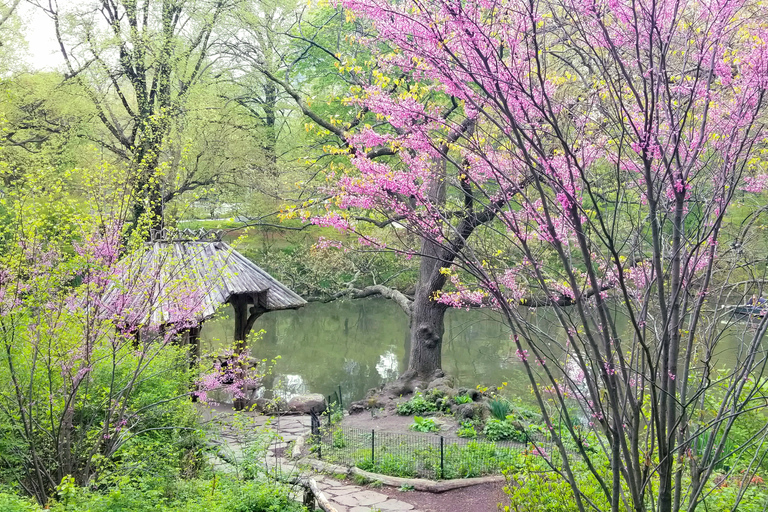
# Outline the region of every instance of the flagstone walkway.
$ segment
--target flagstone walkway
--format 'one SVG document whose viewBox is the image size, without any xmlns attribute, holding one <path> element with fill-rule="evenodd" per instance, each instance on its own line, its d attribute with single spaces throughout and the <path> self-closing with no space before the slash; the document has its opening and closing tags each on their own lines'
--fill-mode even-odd
<svg viewBox="0 0 768 512">
<path fill-rule="evenodd" d="M 266 470 L 275 475 L 288 479 L 295 477 L 312 477 L 317 483 L 318 487 L 338 512 L 390 512 L 405 511 L 420 512 L 411 504 L 391 497 L 366 487 L 352 484 L 298 467 L 295 462 L 283 455 L 289 444 L 310 431 L 310 416 L 291 416 L 275 417 L 263 416 L 257 413 L 242 413 L 235 415 L 229 407 L 222 406 L 208 410 L 200 408 L 204 420 L 218 423 L 219 438 L 212 441 L 219 445 L 222 456 L 211 461 L 219 471 L 235 472 L 239 470 L 238 466 L 248 462 L 248 453 L 243 450 L 254 441 L 259 442 L 258 436 L 254 434 L 258 427 L 266 427 L 274 431 L 277 436 L 266 449 L 266 455 L 261 462 Z"/>
</svg>

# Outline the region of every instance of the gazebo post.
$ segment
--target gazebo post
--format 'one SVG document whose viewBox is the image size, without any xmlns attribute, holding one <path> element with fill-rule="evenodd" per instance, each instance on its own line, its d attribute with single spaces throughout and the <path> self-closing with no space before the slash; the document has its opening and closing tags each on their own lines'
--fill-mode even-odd
<svg viewBox="0 0 768 512">
<path fill-rule="evenodd" d="M 251 296 L 242 294 L 233 295 L 229 300 L 233 308 L 235 319 L 234 336 L 235 354 L 238 356 L 242 355 L 246 348 L 247 337 L 251 330 L 256 320 L 262 315 L 268 311 L 266 307 L 266 296 L 267 290 Z M 246 403 L 246 398 L 236 398 L 233 403 L 235 410 L 244 410 Z M 240 361 L 236 372 L 245 377 L 247 370 L 247 362 Z M 249 313 L 249 302 L 254 304 Z M 248 389 L 242 389 L 244 395 Z"/>
<path fill-rule="evenodd" d="M 200 340 L 200 331 L 203 324 L 198 324 L 198 325 L 189 329 L 189 342 L 192 346 L 190 352 L 191 359 L 190 360 L 190 368 L 192 368 L 198 364 L 201 355 Z"/>
<path fill-rule="evenodd" d="M 239 354 L 243 352 L 245 348 L 245 341 L 247 337 L 248 309 L 248 301 L 246 296 L 242 295 L 233 295 L 230 300 L 234 310 L 235 321 L 234 330 L 235 351 Z"/>
</svg>

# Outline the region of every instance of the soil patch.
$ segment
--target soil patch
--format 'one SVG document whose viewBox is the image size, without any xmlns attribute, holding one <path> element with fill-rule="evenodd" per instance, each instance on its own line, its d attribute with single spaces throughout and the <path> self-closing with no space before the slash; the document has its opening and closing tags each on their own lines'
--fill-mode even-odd
<svg viewBox="0 0 768 512">
<path fill-rule="evenodd" d="M 406 433 L 416 433 L 408 428 L 414 423 L 414 416 L 402 416 L 385 412 L 377 412 L 374 417 L 367 410 L 366 412 L 345 416 L 342 423 L 343 427 L 365 430 L 369 431 L 373 429 L 387 432 Z M 458 429 L 458 425 L 456 419 L 451 416 L 445 416 L 441 414 L 434 414 L 430 416 L 438 423 L 443 425 L 439 432 L 435 432 L 434 435 L 455 436 Z"/>
<path fill-rule="evenodd" d="M 453 490 L 442 493 L 434 493 L 418 491 L 408 491 L 404 492 L 392 487 L 384 486 L 375 490 L 398 500 L 412 504 L 418 511 L 431 512 L 494 512 L 499 510 L 499 504 L 508 503 L 503 490 L 504 482 L 477 485 Z"/>
</svg>

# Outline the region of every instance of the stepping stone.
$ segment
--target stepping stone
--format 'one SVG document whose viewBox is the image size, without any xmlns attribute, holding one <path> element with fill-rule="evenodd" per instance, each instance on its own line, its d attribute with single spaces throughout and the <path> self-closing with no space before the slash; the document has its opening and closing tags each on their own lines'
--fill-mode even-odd
<svg viewBox="0 0 768 512">
<path fill-rule="evenodd" d="M 330 495 L 335 496 L 340 496 L 347 495 L 356 491 L 354 489 L 350 490 L 347 490 L 338 488 L 334 488 L 330 487 L 332 488 L 321 488 L 322 491 Z"/>
<path fill-rule="evenodd" d="M 373 509 L 369 507 L 366 507 L 358 506 L 349 510 L 349 512 L 372 512 Z"/>
<path fill-rule="evenodd" d="M 346 506 L 353 507 L 357 507 L 359 504 L 357 500 L 354 496 L 354 494 L 348 495 L 338 496 L 331 499 L 334 502 L 339 503 Z"/>
<path fill-rule="evenodd" d="M 336 496 L 340 496 L 349 494 L 357 491 L 359 489 L 347 489 L 339 487 L 330 487 L 323 489 L 323 491 Z"/>
<path fill-rule="evenodd" d="M 388 496 L 377 492 L 371 491 L 362 491 L 362 492 L 351 494 L 357 500 L 358 504 L 364 506 L 377 504 L 382 502 L 388 499 Z"/>
<path fill-rule="evenodd" d="M 391 499 L 377 505 L 375 506 L 383 512 L 394 511 L 410 511 L 414 509 L 414 506 L 408 503 L 397 500 Z"/>
</svg>

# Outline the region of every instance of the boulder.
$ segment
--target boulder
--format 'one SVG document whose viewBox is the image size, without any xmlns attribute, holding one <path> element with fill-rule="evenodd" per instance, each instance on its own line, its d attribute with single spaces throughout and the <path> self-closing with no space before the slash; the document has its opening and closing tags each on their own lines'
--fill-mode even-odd
<svg viewBox="0 0 768 512">
<path fill-rule="evenodd" d="M 482 403 L 472 402 L 473 403 L 459 404 L 456 408 L 455 416 L 460 420 L 469 419 L 482 418 L 484 414 L 486 409 Z"/>
<path fill-rule="evenodd" d="M 432 392 L 444 397 L 452 397 L 456 395 L 456 390 L 454 387 L 454 378 L 449 376 L 445 376 L 432 380 L 427 387 L 427 392 Z"/>
<path fill-rule="evenodd" d="M 326 401 L 324 396 L 320 394 L 309 394 L 305 395 L 296 395 L 289 400 L 287 406 L 287 413 L 302 414 L 309 414 L 313 409 L 318 415 L 326 410 Z"/>
<path fill-rule="evenodd" d="M 479 401 L 483 398 L 480 393 L 477 389 L 470 389 L 463 387 L 459 387 L 456 393 L 457 396 L 468 396 L 474 401 Z"/>
<path fill-rule="evenodd" d="M 362 401 L 358 401 L 351 404 L 350 405 L 348 411 L 350 415 L 357 414 L 364 412 L 366 409 L 365 405 Z"/>
<path fill-rule="evenodd" d="M 428 390 L 443 386 L 451 388 L 454 388 L 455 384 L 455 379 L 451 376 L 444 376 L 442 377 L 436 378 L 430 382 L 428 386 Z"/>
</svg>

